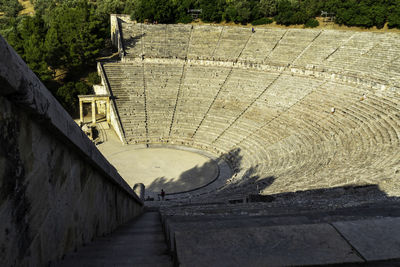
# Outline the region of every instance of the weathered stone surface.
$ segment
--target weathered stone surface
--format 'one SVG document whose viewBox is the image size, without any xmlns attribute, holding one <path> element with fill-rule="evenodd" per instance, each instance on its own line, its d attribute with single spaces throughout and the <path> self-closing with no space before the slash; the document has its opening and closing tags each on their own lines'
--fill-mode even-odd
<svg viewBox="0 0 400 267">
<path fill-rule="evenodd" d="M 333 224 L 349 243 L 368 261 L 396 259 L 400 258 L 400 218 L 384 218 L 382 219 L 355 221 L 335 222 Z"/>
<path fill-rule="evenodd" d="M 278 217 L 255 216 L 251 217 L 243 216 L 228 216 L 210 218 L 207 216 L 171 216 L 164 221 L 164 227 L 166 234 L 166 238 L 169 243 L 169 247 L 171 251 L 175 251 L 175 233 L 189 231 L 193 229 L 197 231 L 201 230 L 204 231 L 222 229 L 231 229 L 231 230 L 243 228 L 272 226 L 277 225 L 290 225 L 312 223 L 304 216 Z"/>
<path fill-rule="evenodd" d="M 48 128 L 52 128 L 57 131 L 76 147 L 95 164 L 98 165 L 99 170 L 104 171 L 106 175 L 116 183 L 125 188 L 128 194 L 134 196 L 130 187 L 118 174 L 115 168 L 107 162 L 103 155 L 99 152 L 95 146 L 85 135 L 69 115 L 16 53 L 5 41 L 1 36 L 0 38 L 0 82 L 5 85 L 6 91 L 1 86 L 0 95 L 8 96 L 12 102 L 21 106 L 43 123 L 46 123 Z"/>
<path fill-rule="evenodd" d="M 161 228 L 160 218 L 158 212 L 145 212 L 141 217 L 130 222 L 117 229 L 115 232 L 108 236 L 96 240 L 89 245 L 83 248 L 76 253 L 71 253 L 65 257 L 62 261 L 58 262 L 56 266 L 64 267 L 77 266 L 139 266 L 156 266 L 165 267 L 172 266 L 172 260 L 166 252 L 166 246 Z"/>
<path fill-rule="evenodd" d="M 346 242 L 336 231 L 333 227 L 327 224 L 317 224 L 313 225 L 298 225 L 263 227 L 209 231 L 176 232 L 176 242 L 177 256 L 180 266 L 283 266 L 306 265 L 316 265 L 340 263 L 363 262 Z"/>
<path fill-rule="evenodd" d="M 194 198 L 200 197 L 205 200 L 211 195 L 221 201 L 241 201 L 251 194 L 269 195 L 280 193 L 359 185 L 377 185 L 387 197 L 400 196 L 397 146 L 400 142 L 399 114 L 399 59 L 392 56 L 399 52 L 399 34 L 388 33 L 324 30 L 274 29 L 258 28 L 253 35 L 248 27 L 227 27 L 203 25 L 149 25 L 133 22 L 124 15 L 111 18 L 115 23 L 119 21 L 125 55 L 121 61 L 104 63 L 103 84 L 109 84 L 114 96 L 126 142 L 130 144 L 150 145 L 155 144 L 176 144 L 206 150 L 215 155 L 223 155 L 234 171 L 234 175 L 222 183 L 225 190 L 217 190 L 211 185 L 191 194 Z"/>
<path fill-rule="evenodd" d="M 65 253 L 75 250 L 83 244 L 90 242 L 94 237 L 111 232 L 119 225 L 140 214 L 142 210 L 142 203 L 134 193 L 118 174 L 114 167 L 110 165 L 38 79 L 0 36 L 0 211 L 0 266 L 42 266 L 61 258 Z"/>
</svg>

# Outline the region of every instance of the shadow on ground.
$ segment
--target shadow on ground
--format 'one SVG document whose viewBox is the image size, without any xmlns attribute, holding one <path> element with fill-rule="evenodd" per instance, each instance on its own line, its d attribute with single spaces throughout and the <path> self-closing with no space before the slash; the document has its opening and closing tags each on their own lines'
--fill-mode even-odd
<svg viewBox="0 0 400 267">
<path fill-rule="evenodd" d="M 229 164 L 231 168 L 231 172 L 229 177 L 226 177 L 226 171 L 220 170 L 215 176 L 219 175 L 218 179 L 222 179 L 229 180 L 242 170 L 242 161 L 243 157 L 240 153 L 241 149 L 237 148 L 223 154 L 216 159 L 212 160 L 211 159 L 200 167 L 197 166 L 184 172 L 176 179 L 169 179 L 165 177 L 157 177 L 150 185 L 146 187 L 146 191 L 155 192 L 160 192 L 162 188 L 168 196 L 169 195 L 177 194 L 177 188 L 191 188 L 191 190 L 179 191 L 179 193 L 188 192 L 193 192 L 214 183 L 216 179 L 210 181 L 210 177 L 205 176 L 204 174 L 210 173 L 210 169 L 215 167 L 215 164 L 219 162 L 224 161 Z M 255 174 L 257 168 L 251 167 L 246 170 L 243 176 L 246 178 L 234 183 L 223 183 L 223 187 L 219 188 L 215 186 L 210 187 L 219 192 L 230 191 L 231 195 L 233 191 L 245 191 L 254 193 L 264 189 L 269 186 L 274 182 L 275 178 L 271 176 L 267 177 L 261 177 Z M 193 188 L 193 184 L 199 185 Z M 195 179 L 195 183 L 192 181 Z"/>
<path fill-rule="evenodd" d="M 147 34 L 145 33 L 139 35 L 132 37 L 132 36 L 129 38 L 125 39 L 123 43 L 125 51 L 126 50 L 130 48 L 134 48 L 141 38 L 145 38 L 143 37 Z"/>
<path fill-rule="evenodd" d="M 345 207 L 365 205 L 378 205 L 383 202 L 395 203 L 398 205 L 400 198 L 389 196 L 375 184 L 357 185 L 351 185 L 329 188 L 324 188 L 265 195 L 259 193 L 273 184 L 277 177 L 271 176 L 261 177 L 256 167 L 249 167 L 242 166 L 242 162 L 243 158 L 240 154 L 240 149 L 234 149 L 220 156 L 216 161 L 224 160 L 229 163 L 233 172 L 225 184 L 218 187 L 205 187 L 209 184 L 204 185 L 206 191 L 205 193 L 200 190 L 192 190 L 195 197 L 200 192 L 204 193 L 204 196 L 212 196 L 211 201 L 230 203 L 259 202 L 273 202 L 270 204 L 285 205 L 306 206 L 310 207 L 314 206 L 330 208 L 339 207 Z M 145 189 L 154 192 L 158 192 L 162 189 L 166 190 L 168 200 L 168 192 L 172 192 L 171 189 L 191 182 L 190 180 L 195 178 L 206 169 L 210 167 L 211 161 L 200 167 L 193 168 L 183 173 L 177 180 L 169 180 L 164 177 L 159 177 L 149 186 Z M 241 178 L 236 180 L 234 178 L 238 173 Z"/>
</svg>

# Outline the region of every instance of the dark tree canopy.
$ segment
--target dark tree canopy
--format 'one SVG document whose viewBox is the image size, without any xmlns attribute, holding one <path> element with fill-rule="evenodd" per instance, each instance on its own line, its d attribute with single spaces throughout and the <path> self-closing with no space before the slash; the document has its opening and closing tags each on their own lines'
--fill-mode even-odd
<svg viewBox="0 0 400 267">
<path fill-rule="evenodd" d="M 179 0 L 47 0 L 31 0 L 35 9 L 35 14 L 31 16 L 18 16 L 22 8 L 18 0 L 0 0 L 0 32 L 67 109 L 72 112 L 76 109 L 76 95 L 88 93 L 94 81 L 98 81 L 98 77 L 94 73 L 96 69 L 96 59 L 105 46 L 105 42 L 109 37 L 109 15 L 115 13 L 131 14 L 132 18 L 141 22 L 146 21 L 151 22 L 156 21 L 160 23 L 190 23 L 193 19 L 188 10 L 193 9 L 201 9 L 200 19 L 205 22 L 219 22 L 224 21 L 245 24 L 250 23 L 257 25 L 275 22 L 284 25 L 300 24 L 306 27 L 315 27 L 320 25 L 315 18 L 325 11 L 335 14 L 336 23 L 343 25 L 369 28 L 375 26 L 380 29 L 386 24 L 391 28 L 400 28 L 400 0 L 394 0 Z"/>
<path fill-rule="evenodd" d="M 185 11 L 189 9 L 203 9 L 200 18 L 206 22 L 213 22 L 230 21 L 243 24 L 255 22 L 256 25 L 262 18 L 273 18 L 279 24 L 285 25 L 302 24 L 306 24 L 305 26 L 316 26 L 315 17 L 321 14 L 321 11 L 326 11 L 336 15 L 336 23 L 351 26 L 365 27 L 368 28 L 375 26 L 381 29 L 387 22 L 390 27 L 399 27 L 399 18 L 400 14 L 399 9 L 400 2 L 397 0 L 186 0 L 182 1 L 170 0 L 135 0 L 133 8 L 132 17 L 142 22 L 146 20 L 150 22 L 155 21 L 165 23 L 190 22 L 191 18 Z"/>
<path fill-rule="evenodd" d="M 4 23 L 0 29 L 1 33 L 58 99 L 70 112 L 75 111 L 75 99 L 77 94 L 88 93 L 90 88 L 81 84 L 85 84 L 82 80 L 87 73 L 87 69 L 95 69 L 96 59 L 99 55 L 100 50 L 104 48 L 104 41 L 108 36 L 109 15 L 107 10 L 98 11 L 96 5 L 85 0 L 67 1 L 38 0 L 34 2 L 36 11 L 34 16 L 16 16 L 14 11 L 10 16 L 3 18 Z M 57 71 L 65 74 L 64 79 L 56 79 Z M 112 11 L 117 10 L 111 4 Z"/>
</svg>

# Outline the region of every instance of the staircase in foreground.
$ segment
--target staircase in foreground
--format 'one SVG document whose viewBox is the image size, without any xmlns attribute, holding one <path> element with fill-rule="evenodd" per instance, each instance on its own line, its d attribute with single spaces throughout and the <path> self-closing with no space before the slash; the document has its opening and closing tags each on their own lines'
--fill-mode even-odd
<svg viewBox="0 0 400 267">
<path fill-rule="evenodd" d="M 185 266 L 189 267 L 212 266 L 298 266 L 321 265 L 372 266 L 400 266 L 400 207 L 398 202 L 384 202 L 348 207 L 335 208 L 324 206 L 312 209 L 308 207 L 292 205 L 265 208 L 262 203 L 250 203 L 236 204 L 216 203 L 212 204 L 200 203 L 184 204 L 171 201 L 160 202 L 159 210 L 153 205 L 152 211 L 147 211 L 138 219 L 122 227 L 108 237 L 101 238 L 77 252 L 66 257 L 60 266 Z"/>
<path fill-rule="evenodd" d="M 167 253 L 167 248 L 162 230 L 159 212 L 153 211 L 148 211 L 138 218 L 127 224 L 119 228 L 109 236 L 97 239 L 92 243 L 74 253 L 67 256 L 58 266 L 62 266 L 69 267 L 73 266 L 92 267 L 99 266 L 104 267 L 115 266 L 128 266 L 132 267 L 136 266 L 147 267 L 164 267 L 172 266 L 172 262 L 170 257 Z"/>
</svg>

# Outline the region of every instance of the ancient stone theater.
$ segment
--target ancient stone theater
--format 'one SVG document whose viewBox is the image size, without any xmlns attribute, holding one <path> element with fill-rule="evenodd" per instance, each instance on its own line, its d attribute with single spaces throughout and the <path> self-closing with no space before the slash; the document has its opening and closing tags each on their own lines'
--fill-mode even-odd
<svg viewBox="0 0 400 267">
<path fill-rule="evenodd" d="M 97 66 L 101 84 L 94 87 L 94 95 L 80 97 L 81 113 L 80 124 L 90 124 L 98 133 L 97 139 L 91 141 L 15 52 L 4 40 L 0 40 L 0 266 L 279 266 L 347 264 L 400 265 L 400 33 L 388 32 L 279 28 L 233 26 L 135 23 L 123 15 L 111 15 L 111 40 L 117 52 L 115 56 L 100 60 Z M 86 117 L 83 107 L 91 102 L 92 116 Z"/>
</svg>

